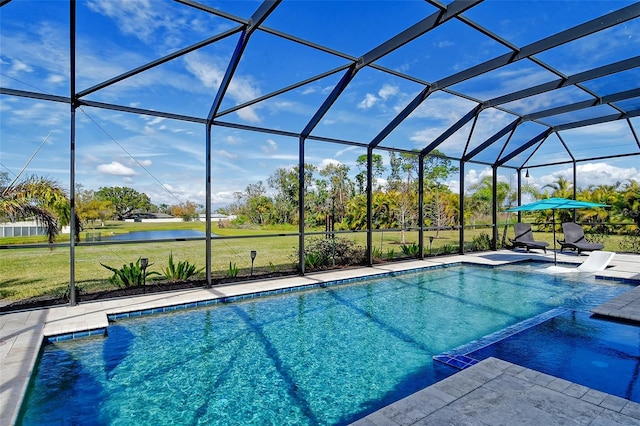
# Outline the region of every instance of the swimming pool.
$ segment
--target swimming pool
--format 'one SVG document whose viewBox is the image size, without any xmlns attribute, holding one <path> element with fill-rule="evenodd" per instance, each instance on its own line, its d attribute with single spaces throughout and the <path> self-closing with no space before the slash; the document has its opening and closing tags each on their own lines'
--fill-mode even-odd
<svg viewBox="0 0 640 426">
<path fill-rule="evenodd" d="M 481 360 L 493 356 L 604 392 L 640 403 L 640 328 L 636 326 L 594 318 L 585 312 L 567 311 L 536 326 L 520 332 L 496 343 L 468 354 L 469 357 Z"/>
<path fill-rule="evenodd" d="M 109 326 L 108 337 L 83 339 L 45 346 L 24 403 L 20 419 L 21 424 L 65 423 L 84 424 L 262 424 L 346 424 L 446 377 L 451 372 L 434 366 L 432 356 L 559 306 L 582 310 L 594 307 L 628 290 L 630 286 L 586 278 L 563 280 L 552 276 L 531 274 L 529 265 L 500 268 L 456 266 L 265 298 L 118 321 Z"/>
</svg>

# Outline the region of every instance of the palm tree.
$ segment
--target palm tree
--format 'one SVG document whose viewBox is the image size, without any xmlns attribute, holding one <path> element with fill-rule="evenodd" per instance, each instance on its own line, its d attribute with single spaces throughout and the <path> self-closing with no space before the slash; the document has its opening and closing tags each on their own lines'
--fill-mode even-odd
<svg viewBox="0 0 640 426">
<path fill-rule="evenodd" d="M 53 243 L 61 228 L 70 223 L 70 202 L 63 188 L 56 182 L 43 177 L 32 176 L 21 181 L 11 183 L 5 186 L 0 187 L 1 194 L 0 199 L 0 217 L 9 220 L 34 219 L 46 228 L 49 243 Z M 76 215 L 76 229 L 80 230 L 80 222 Z M 78 232 L 75 237 L 78 238 Z"/>
<path fill-rule="evenodd" d="M 562 176 L 559 176 L 556 182 L 545 185 L 543 188 L 548 188 L 552 189 L 551 197 L 568 198 L 573 198 L 573 184 L 567 179 Z"/>
</svg>

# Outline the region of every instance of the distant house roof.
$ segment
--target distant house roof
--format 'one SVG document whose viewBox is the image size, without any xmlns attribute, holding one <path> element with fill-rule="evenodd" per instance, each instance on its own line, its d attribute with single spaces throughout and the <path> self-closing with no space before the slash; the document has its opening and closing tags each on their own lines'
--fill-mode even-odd
<svg viewBox="0 0 640 426">
<path fill-rule="evenodd" d="M 152 219 L 166 219 L 173 218 L 175 217 L 168 214 L 162 213 L 133 213 L 124 217 L 126 219 L 133 219 L 137 218 Z"/>
</svg>

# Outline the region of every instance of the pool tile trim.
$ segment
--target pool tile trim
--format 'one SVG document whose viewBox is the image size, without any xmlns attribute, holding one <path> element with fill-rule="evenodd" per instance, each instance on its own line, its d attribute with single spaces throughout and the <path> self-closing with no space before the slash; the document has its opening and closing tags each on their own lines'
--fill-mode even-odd
<svg viewBox="0 0 640 426">
<path fill-rule="evenodd" d="M 51 336 L 44 336 L 44 344 L 51 343 L 56 343 L 64 341 L 83 338 L 97 336 L 107 336 L 107 328 L 98 328 L 84 331 L 80 331 L 69 333 L 60 334 Z"/>
<path fill-rule="evenodd" d="M 143 309 L 107 314 L 107 321 L 113 322 L 118 320 L 188 309 L 204 307 L 224 303 L 230 303 L 239 301 L 288 293 L 329 287 L 382 278 L 399 276 L 407 274 L 418 273 L 430 270 L 462 266 L 482 267 L 491 269 L 502 266 L 504 264 L 486 264 L 463 261 L 458 261 L 450 263 L 431 265 L 396 271 L 389 271 L 363 276 L 333 280 L 322 282 L 249 293 L 231 296 L 225 296 L 193 302 L 183 303 L 154 308 Z M 53 343 L 65 340 L 94 336 L 96 333 L 87 335 L 85 331 L 48 336 L 47 342 Z M 498 339 L 485 345 L 493 343 L 527 328 L 517 328 L 522 324 L 538 317 L 534 317 L 495 333 L 498 335 L 502 332 L 508 333 L 503 337 L 490 335 L 485 337 Z M 476 363 L 469 364 L 455 355 L 444 353 L 433 357 L 440 362 L 461 365 L 467 364 L 465 368 Z M 638 281 L 624 278 L 595 276 L 594 278 L 612 281 L 638 285 Z M 509 264 L 526 263 L 549 263 L 542 261 L 532 261 L 528 258 L 509 262 Z M 510 331 L 514 327 L 518 331 Z M 107 334 L 105 328 L 103 334 Z M 470 350 L 466 353 L 474 351 Z"/>
<path fill-rule="evenodd" d="M 538 325 L 571 310 L 571 309 L 559 307 L 545 312 L 517 323 L 495 332 L 455 348 L 432 357 L 434 361 L 442 363 L 459 370 L 463 370 L 478 363 L 480 361 L 468 356 L 471 353 L 495 343 L 513 335 L 521 332 Z"/>
<path fill-rule="evenodd" d="M 389 271 L 371 275 L 340 279 L 333 280 L 311 284 L 307 284 L 270 290 L 254 292 L 239 295 L 229 296 L 225 296 L 194 302 L 171 305 L 152 309 L 136 310 L 111 314 L 107 314 L 107 318 L 111 322 L 118 320 L 178 310 L 202 307 L 270 296 L 309 290 L 353 283 L 375 279 L 398 276 L 413 273 L 420 273 L 429 270 L 459 266 L 464 264 L 476 266 L 492 266 L 490 265 L 479 265 L 462 262 L 449 263 L 451 264 L 432 265 L 399 271 Z"/>
</svg>

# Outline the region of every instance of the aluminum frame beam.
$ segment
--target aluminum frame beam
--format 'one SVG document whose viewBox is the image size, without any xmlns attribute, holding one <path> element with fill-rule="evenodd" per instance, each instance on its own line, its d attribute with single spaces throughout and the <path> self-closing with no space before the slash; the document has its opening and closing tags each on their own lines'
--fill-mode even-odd
<svg viewBox="0 0 640 426">
<path fill-rule="evenodd" d="M 275 9 L 282 0 L 265 0 L 248 21 L 245 28 L 242 32 L 219 87 L 207 118 L 209 123 L 212 122 L 218 111 L 241 59 L 243 53 L 247 45 L 251 35 L 257 30 L 259 26 Z"/>
<path fill-rule="evenodd" d="M 518 118 L 509 124 L 493 135 L 488 139 L 470 152 L 462 158 L 463 161 L 467 161 L 471 160 L 475 156 L 510 132 L 514 132 L 518 125 L 522 123 L 522 118 Z"/>
<path fill-rule="evenodd" d="M 518 51 L 507 53 L 437 81 L 432 84 L 436 89 L 442 89 L 502 67 L 509 64 L 559 46 L 594 33 L 617 25 L 640 16 L 640 3 L 636 3 L 592 20 L 537 41 L 523 47 Z"/>
<path fill-rule="evenodd" d="M 421 152 L 422 155 L 426 155 L 435 149 L 447 139 L 455 133 L 472 119 L 474 119 L 483 109 L 483 105 L 477 105 L 477 106 L 460 119 L 452 126 L 450 127 L 430 144 L 425 147 Z"/>
<path fill-rule="evenodd" d="M 578 84 L 587 81 L 639 67 L 640 65 L 640 55 L 579 73 L 565 78 L 561 78 L 498 97 L 488 100 L 484 102 L 485 107 L 493 107 L 536 95 L 552 91 L 560 88 Z"/>
<path fill-rule="evenodd" d="M 496 161 L 495 166 L 500 167 L 508 161 L 528 149 L 535 144 L 540 142 L 548 137 L 553 131 L 553 129 L 549 128 L 539 134 L 524 144 L 517 148 L 512 151 L 500 160 Z"/>
</svg>

